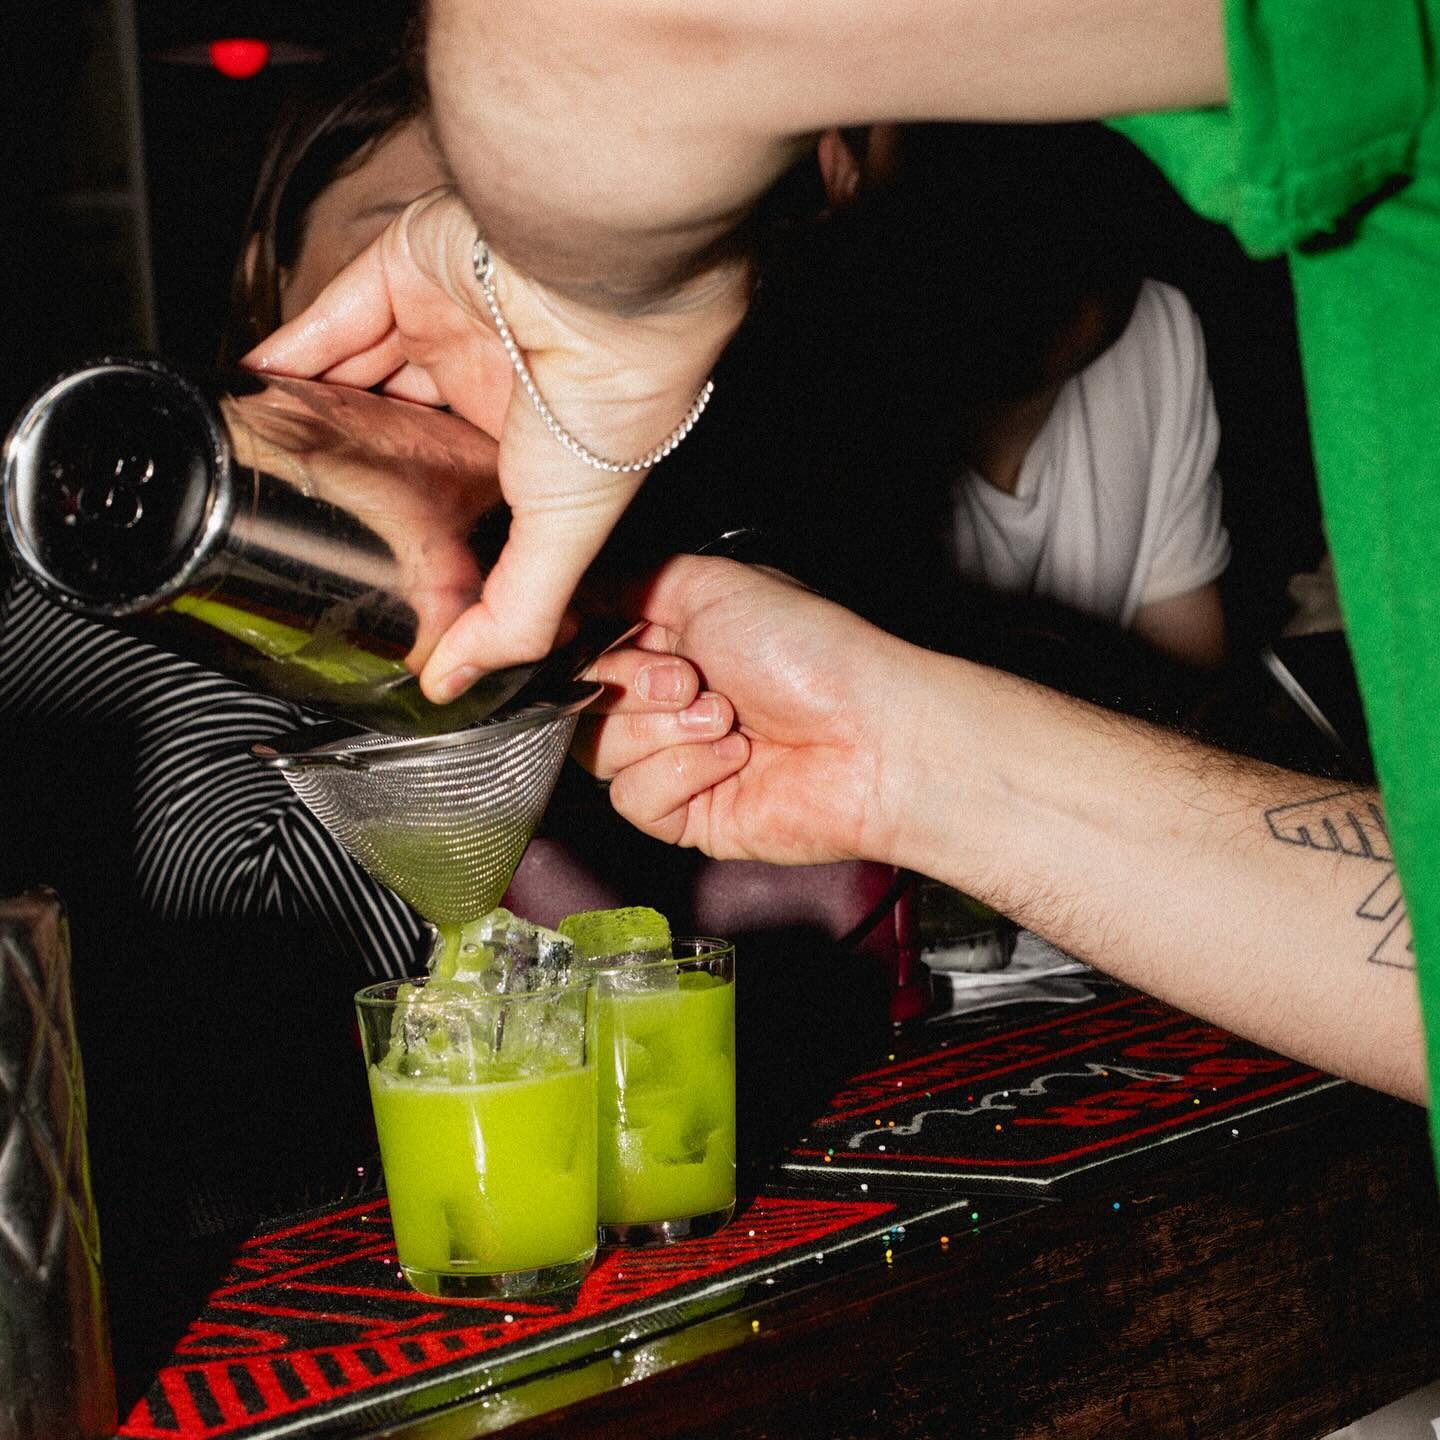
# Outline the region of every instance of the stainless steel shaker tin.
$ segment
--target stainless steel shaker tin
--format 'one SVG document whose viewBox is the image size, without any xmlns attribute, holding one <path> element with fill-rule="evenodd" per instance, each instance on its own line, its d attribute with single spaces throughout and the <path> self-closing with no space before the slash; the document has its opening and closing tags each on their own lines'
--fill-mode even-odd
<svg viewBox="0 0 1440 1440">
<path fill-rule="evenodd" d="M 235 513 L 236 487 L 227 438 L 217 412 L 193 383 L 151 361 L 104 360 L 57 378 L 31 401 L 12 428 L 4 453 L 6 532 L 13 551 L 42 588 L 57 602 L 118 617 L 152 608 L 191 586 L 222 545 Z"/>
<path fill-rule="evenodd" d="M 496 441 L 456 415 L 350 387 L 235 372 L 202 386 L 156 360 L 105 358 L 59 377 L 34 397 L 15 422 L 2 452 L 6 542 L 24 570 L 56 602 L 100 618 L 130 622 L 158 643 L 262 689 L 382 732 L 413 736 L 458 730 L 490 715 L 530 678 L 535 666 L 520 666 L 488 676 L 457 703 L 440 708 L 425 701 L 412 674 L 447 624 L 477 598 L 507 535 L 509 514 L 499 490 Z"/>
</svg>

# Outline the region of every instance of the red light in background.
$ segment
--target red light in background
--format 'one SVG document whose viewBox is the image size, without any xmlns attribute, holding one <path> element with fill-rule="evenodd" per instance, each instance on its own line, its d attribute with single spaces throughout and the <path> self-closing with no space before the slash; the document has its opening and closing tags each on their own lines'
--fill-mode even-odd
<svg viewBox="0 0 1440 1440">
<path fill-rule="evenodd" d="M 252 38 L 229 38 L 210 42 L 208 50 L 211 63 L 215 69 L 228 78 L 237 79 L 251 78 L 264 68 L 270 57 L 270 45 L 263 40 Z"/>
</svg>

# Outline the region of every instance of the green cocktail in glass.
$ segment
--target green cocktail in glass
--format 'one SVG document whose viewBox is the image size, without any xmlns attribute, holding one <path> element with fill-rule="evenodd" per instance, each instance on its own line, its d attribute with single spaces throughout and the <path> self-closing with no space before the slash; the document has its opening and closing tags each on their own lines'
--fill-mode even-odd
<svg viewBox="0 0 1440 1440">
<path fill-rule="evenodd" d="M 623 1244 L 658 1244 L 715 1231 L 729 1220 L 734 1211 L 736 1171 L 734 949 L 727 942 L 710 939 L 676 939 L 670 960 L 636 961 L 595 971 L 599 1073 L 599 1215 L 601 1241 Z"/>
<path fill-rule="evenodd" d="M 594 1015 L 588 974 L 571 982 L 514 994 L 495 994 L 447 981 L 391 982 L 363 990 L 356 998 L 399 1263 L 412 1285 L 424 1293 L 450 1297 L 525 1296 L 574 1284 L 590 1269 L 596 1246 L 596 1075 L 593 1061 Z"/>
</svg>

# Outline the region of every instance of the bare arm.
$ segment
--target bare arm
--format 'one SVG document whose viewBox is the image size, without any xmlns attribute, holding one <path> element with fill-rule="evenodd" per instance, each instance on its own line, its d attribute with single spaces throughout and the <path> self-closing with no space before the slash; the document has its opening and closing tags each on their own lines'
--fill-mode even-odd
<svg viewBox="0 0 1440 1440">
<path fill-rule="evenodd" d="M 611 797 L 618 810 L 650 832 L 716 855 L 801 864 L 864 856 L 901 865 L 955 885 L 1120 979 L 1270 1047 L 1375 1087 L 1417 1100 L 1425 1095 L 1423 1047 L 1408 924 L 1376 795 L 1236 757 L 993 670 L 905 645 L 795 585 L 724 562 L 686 558 L 666 566 L 645 611 L 657 623 L 642 642 L 686 654 L 734 705 L 740 731 L 723 741 L 641 753 L 613 726 L 587 753 L 597 773 L 614 775 Z"/>
<path fill-rule="evenodd" d="M 1225 621 L 1218 584 L 1212 582 L 1184 594 L 1143 606 L 1136 612 L 1132 627 L 1136 634 L 1162 652 L 1192 666 L 1206 668 L 1221 665 L 1226 655 Z"/>
<path fill-rule="evenodd" d="M 1055 942 L 1141 989 L 1269 1046 L 1384 1090 L 1417 1100 L 1425 1098 L 1423 1051 L 1409 927 L 1377 794 L 1243 760 L 1019 681 L 939 657 L 926 657 L 935 701 L 951 713 L 953 743 L 935 766 L 922 759 L 902 788 L 925 801 L 908 807 L 896 849 L 903 862 L 970 890 Z"/>
<path fill-rule="evenodd" d="M 657 303 L 700 268 L 809 137 L 831 125 L 919 119 L 1064 120 L 1216 102 L 1226 95 L 1220 0 L 859 0 L 849 5 L 802 0 L 497 0 L 430 0 L 426 58 L 437 131 L 458 186 L 501 252 L 544 285 L 610 309 Z"/>
</svg>

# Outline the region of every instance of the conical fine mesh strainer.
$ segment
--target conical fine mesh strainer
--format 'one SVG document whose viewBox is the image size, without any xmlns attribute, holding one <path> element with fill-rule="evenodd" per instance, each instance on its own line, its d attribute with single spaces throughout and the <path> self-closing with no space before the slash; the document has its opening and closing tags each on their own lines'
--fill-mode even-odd
<svg viewBox="0 0 1440 1440">
<path fill-rule="evenodd" d="M 498 905 L 549 801 L 581 711 L 601 693 L 602 686 L 576 684 L 517 713 L 455 733 L 409 740 L 362 730 L 334 739 L 303 732 L 252 747 L 253 754 L 280 769 L 298 795 L 333 835 L 375 879 L 392 889 L 424 918 L 438 925 L 460 924 L 477 918 Z"/>
</svg>

